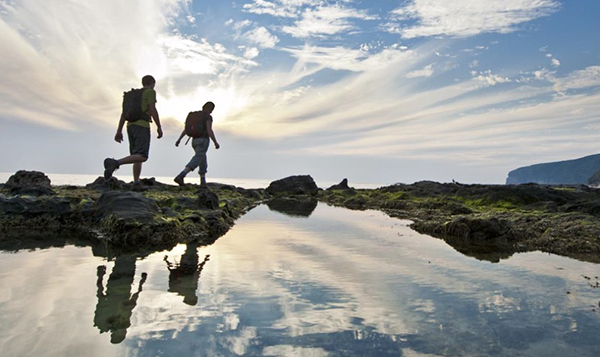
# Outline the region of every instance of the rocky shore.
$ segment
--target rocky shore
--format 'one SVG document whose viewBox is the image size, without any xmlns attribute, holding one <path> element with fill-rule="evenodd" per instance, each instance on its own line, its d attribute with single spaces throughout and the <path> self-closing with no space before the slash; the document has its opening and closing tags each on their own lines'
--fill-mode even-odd
<svg viewBox="0 0 600 357">
<path fill-rule="evenodd" d="M 189 184 L 182 187 L 160 183 L 153 179 L 143 179 L 144 191 L 132 192 L 132 185 L 113 178 L 107 181 L 100 177 L 96 181 L 85 186 L 54 186 L 42 172 L 19 171 L 0 187 L 0 249 L 16 250 L 31 246 L 43 247 L 58 239 L 63 244 L 68 241 L 78 244 L 100 244 L 111 249 L 141 252 L 168 249 L 179 243 L 196 242 L 209 245 L 230 229 L 238 218 L 257 205 L 265 203 L 272 209 L 294 216 L 308 216 L 320 201 L 332 205 L 361 210 L 370 209 L 383 210 L 391 216 L 411 220 L 416 231 L 442 239 L 464 254 L 491 261 L 498 261 L 517 252 L 538 250 L 593 262 L 600 262 L 600 190 L 586 186 L 547 186 L 534 184 L 514 185 L 467 185 L 456 183 L 418 182 L 410 185 L 400 184 L 374 189 L 353 189 L 346 180 L 326 189 L 319 189 L 310 176 L 294 176 L 275 181 L 264 189 L 246 189 L 230 185 L 213 183 L 205 187 Z"/>
</svg>

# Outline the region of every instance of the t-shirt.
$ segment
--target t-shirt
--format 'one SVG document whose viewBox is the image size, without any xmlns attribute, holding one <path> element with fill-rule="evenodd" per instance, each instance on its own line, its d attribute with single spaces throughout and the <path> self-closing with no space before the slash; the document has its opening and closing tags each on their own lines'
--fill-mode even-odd
<svg viewBox="0 0 600 357">
<path fill-rule="evenodd" d="M 156 90 L 149 88 L 145 88 L 142 94 L 141 106 L 143 112 L 148 113 L 149 105 L 157 102 L 156 97 Z M 127 125 L 136 125 L 148 128 L 150 127 L 150 121 L 142 119 L 137 121 L 131 122 Z"/>
</svg>

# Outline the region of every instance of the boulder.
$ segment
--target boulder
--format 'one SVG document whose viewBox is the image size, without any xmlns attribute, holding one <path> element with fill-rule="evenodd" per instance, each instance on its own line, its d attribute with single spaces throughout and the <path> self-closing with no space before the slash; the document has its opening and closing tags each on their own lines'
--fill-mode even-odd
<svg viewBox="0 0 600 357">
<path fill-rule="evenodd" d="M 167 219 L 163 216 L 162 211 L 155 200 L 144 197 L 141 193 L 125 191 L 110 191 L 102 194 L 95 205 L 100 228 L 104 236 L 117 246 L 132 248 L 138 248 L 143 247 L 147 248 L 166 249 L 175 245 L 181 238 L 182 233 L 177 227 L 177 219 Z"/>
<path fill-rule="evenodd" d="M 292 176 L 271 182 L 266 190 L 269 194 L 276 195 L 310 195 L 314 196 L 317 195 L 319 189 L 313 179 L 310 175 L 300 175 L 296 176 Z"/>
<path fill-rule="evenodd" d="M 93 182 L 85 186 L 86 188 L 104 192 L 114 190 L 123 190 L 127 189 L 131 186 L 123 181 L 117 179 L 116 177 L 112 177 L 107 180 L 104 179 L 104 177 L 100 176 Z"/>
<path fill-rule="evenodd" d="M 112 216 L 113 218 L 125 220 L 132 220 L 140 222 L 148 222 L 153 220 L 154 216 L 160 212 L 158 204 L 153 200 L 146 197 L 139 193 L 133 192 L 110 191 L 102 194 L 96 204 L 96 209 L 101 217 L 105 217 Z"/>
<path fill-rule="evenodd" d="M 55 193 L 51 187 L 51 181 L 44 173 L 36 171 L 30 171 L 20 170 L 10 177 L 3 188 L 10 190 L 9 191 L 13 194 L 37 196 L 46 195 L 54 195 Z"/>
</svg>

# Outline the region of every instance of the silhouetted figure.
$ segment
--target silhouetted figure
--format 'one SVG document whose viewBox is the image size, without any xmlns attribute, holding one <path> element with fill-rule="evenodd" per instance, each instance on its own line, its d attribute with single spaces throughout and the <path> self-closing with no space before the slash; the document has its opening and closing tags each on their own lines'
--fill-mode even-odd
<svg viewBox="0 0 600 357">
<path fill-rule="evenodd" d="M 198 299 L 196 293 L 199 278 L 202 270 L 205 264 L 209 259 L 210 255 L 206 255 L 203 261 L 199 263 L 199 258 L 197 250 L 199 244 L 195 243 L 187 244 L 185 253 L 183 254 L 179 263 L 170 263 L 167 256 L 164 257 L 167 267 L 170 272 L 169 277 L 169 287 L 168 292 L 176 293 L 184 297 L 183 302 L 192 306 L 196 305 Z"/>
<path fill-rule="evenodd" d="M 139 114 L 136 111 L 136 116 L 132 118 L 127 117 L 128 113 L 124 111 L 120 118 L 116 134 L 114 140 L 120 144 L 123 140 L 123 136 L 122 129 L 127 121 L 127 133 L 129 144 L 130 155 L 117 160 L 113 158 L 106 158 L 104 161 L 104 177 L 107 181 L 121 165 L 128 164 L 133 164 L 133 168 L 134 190 L 142 189 L 140 177 L 143 162 L 147 161 L 149 154 L 151 132 L 150 131 L 150 124 L 153 119 L 157 127 L 158 139 L 160 139 L 163 135 L 162 129 L 157 109 L 155 105 L 156 101 L 156 93 L 154 89 L 156 82 L 152 76 L 146 75 L 142 79 L 143 90 L 141 96 L 141 106 Z"/>
<path fill-rule="evenodd" d="M 131 286 L 134 280 L 136 259 L 135 256 L 122 256 L 115 259 L 115 263 L 106 285 L 106 292 L 103 286 L 103 279 L 106 272 L 106 267 L 102 265 L 97 267 L 97 293 L 98 301 L 95 312 L 94 321 L 94 326 L 98 327 L 101 333 L 111 331 L 111 343 L 116 344 L 121 342 L 125 339 L 127 331 L 131 324 L 130 319 L 143 285 L 147 277 L 147 273 L 142 273 L 140 282 L 136 293 L 131 294 Z"/>
<path fill-rule="evenodd" d="M 212 126 L 213 120 L 211 114 L 215 107 L 214 103 L 210 102 L 206 102 L 203 106 L 201 111 L 190 112 L 186 120 L 185 126 L 180 136 L 174 145 L 178 147 L 183 137 L 187 135 L 193 138 L 192 143 L 192 147 L 195 153 L 193 157 L 179 174 L 173 179 L 178 185 L 183 186 L 185 176 L 199 166 L 199 173 L 201 181 L 201 186 L 206 186 L 207 160 L 206 154 L 211 140 L 213 141 L 215 148 L 219 150 L 220 146 L 216 139 Z"/>
</svg>

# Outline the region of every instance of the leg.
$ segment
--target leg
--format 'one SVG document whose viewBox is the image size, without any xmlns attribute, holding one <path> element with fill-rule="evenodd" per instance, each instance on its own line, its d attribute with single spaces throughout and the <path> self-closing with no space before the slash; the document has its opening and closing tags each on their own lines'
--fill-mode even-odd
<svg viewBox="0 0 600 357">
<path fill-rule="evenodd" d="M 135 162 L 137 163 L 133 163 L 133 176 L 134 182 L 139 182 L 140 180 L 140 176 L 142 168 L 142 163 L 140 162 Z"/>
<path fill-rule="evenodd" d="M 200 167 L 200 170 L 206 171 L 206 151 L 208 148 L 209 142 L 209 138 L 195 138 L 192 142 L 192 146 L 195 152 L 194 156 L 192 158 L 185 167 L 183 171 L 179 175 L 174 178 L 174 181 L 180 185 L 183 185 L 183 179 L 189 172 L 193 171 L 196 167 Z"/>
</svg>

